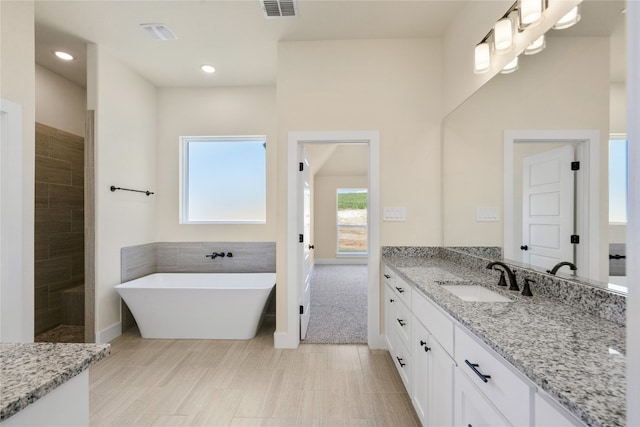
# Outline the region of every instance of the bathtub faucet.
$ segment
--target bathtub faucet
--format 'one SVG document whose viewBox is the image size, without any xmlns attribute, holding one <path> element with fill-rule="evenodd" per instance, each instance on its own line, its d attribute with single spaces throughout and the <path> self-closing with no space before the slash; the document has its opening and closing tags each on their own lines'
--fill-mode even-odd
<svg viewBox="0 0 640 427">
<path fill-rule="evenodd" d="M 210 257 L 212 260 L 218 257 L 224 257 L 227 255 L 223 252 L 217 253 L 216 252 L 212 252 L 210 255 L 206 255 L 206 257 Z"/>
</svg>

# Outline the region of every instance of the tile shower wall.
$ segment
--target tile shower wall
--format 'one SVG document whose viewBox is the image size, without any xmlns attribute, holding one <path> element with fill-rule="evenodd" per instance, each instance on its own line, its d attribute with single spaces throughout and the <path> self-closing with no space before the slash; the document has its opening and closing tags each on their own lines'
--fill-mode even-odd
<svg viewBox="0 0 640 427">
<path fill-rule="evenodd" d="M 276 260 L 276 242 L 159 242 L 121 248 L 121 283 L 154 273 L 248 273 L 275 272 Z M 133 317 L 123 301 L 122 306 L 122 317 L 123 331 L 135 325 Z M 213 252 L 231 252 L 233 257 L 219 257 L 213 260 L 205 256 Z"/>
<path fill-rule="evenodd" d="M 36 122 L 35 198 L 35 335 L 67 322 L 73 322 L 65 324 L 83 325 L 84 307 L 82 294 L 84 285 L 84 138 L 41 124 Z"/>
</svg>

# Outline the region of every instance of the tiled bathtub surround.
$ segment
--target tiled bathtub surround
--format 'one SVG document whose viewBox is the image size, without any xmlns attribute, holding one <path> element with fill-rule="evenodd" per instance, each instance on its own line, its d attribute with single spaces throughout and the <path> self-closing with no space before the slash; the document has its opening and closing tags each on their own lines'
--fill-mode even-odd
<svg viewBox="0 0 640 427">
<path fill-rule="evenodd" d="M 179 272 L 206 273 L 250 273 L 275 272 L 275 259 L 276 247 L 274 242 L 158 242 L 127 247 L 121 249 L 121 282 L 129 281 L 153 273 L 175 273 Z M 231 252 L 234 257 L 205 258 L 213 252 Z"/>
</svg>

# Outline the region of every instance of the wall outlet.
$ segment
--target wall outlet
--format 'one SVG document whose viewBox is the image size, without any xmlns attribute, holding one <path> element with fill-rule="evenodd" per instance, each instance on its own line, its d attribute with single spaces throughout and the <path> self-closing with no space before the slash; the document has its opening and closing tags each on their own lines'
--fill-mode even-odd
<svg viewBox="0 0 640 427">
<path fill-rule="evenodd" d="M 406 221 L 406 208 L 402 207 L 383 207 L 383 221 Z"/>
<path fill-rule="evenodd" d="M 500 220 L 499 215 L 499 207 L 477 207 L 476 210 L 476 222 L 492 222 Z"/>
</svg>

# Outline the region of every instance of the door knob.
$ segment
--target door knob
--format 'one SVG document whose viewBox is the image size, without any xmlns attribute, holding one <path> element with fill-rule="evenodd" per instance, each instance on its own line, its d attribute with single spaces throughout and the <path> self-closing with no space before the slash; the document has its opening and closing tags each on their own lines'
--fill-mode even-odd
<svg viewBox="0 0 640 427">
<path fill-rule="evenodd" d="M 526 245 L 522 245 L 524 246 L 520 246 L 520 249 L 526 251 L 528 250 L 528 246 Z"/>
<path fill-rule="evenodd" d="M 310 245 L 312 244 L 308 245 L 309 250 L 310 249 L 314 249 L 314 245 Z"/>
</svg>

